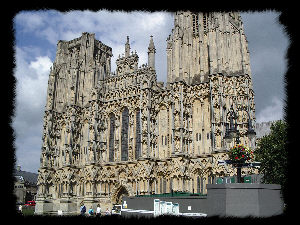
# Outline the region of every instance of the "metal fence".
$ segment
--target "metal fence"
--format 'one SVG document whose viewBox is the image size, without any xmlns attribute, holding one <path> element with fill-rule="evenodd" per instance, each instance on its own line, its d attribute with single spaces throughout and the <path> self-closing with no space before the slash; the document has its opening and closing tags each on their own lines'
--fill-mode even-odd
<svg viewBox="0 0 300 225">
<path fill-rule="evenodd" d="M 242 177 L 242 183 L 261 183 L 263 175 L 261 174 L 252 174 L 254 175 L 249 175 Z M 214 177 L 213 182 L 213 184 L 233 183 L 236 183 L 237 181 L 237 177 L 235 176 L 229 176 L 227 177 Z"/>
<path fill-rule="evenodd" d="M 170 193 L 157 194 L 147 195 L 136 195 L 136 197 L 159 197 L 157 198 L 162 197 L 178 197 L 183 196 L 181 197 L 190 196 L 206 196 L 206 194 L 198 193 L 182 192 L 174 192 Z"/>
</svg>

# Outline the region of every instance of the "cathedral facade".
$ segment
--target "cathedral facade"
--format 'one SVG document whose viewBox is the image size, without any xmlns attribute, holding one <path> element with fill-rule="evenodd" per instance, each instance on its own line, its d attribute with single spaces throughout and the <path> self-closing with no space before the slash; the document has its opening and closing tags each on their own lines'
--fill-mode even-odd
<svg viewBox="0 0 300 225">
<path fill-rule="evenodd" d="M 229 112 L 233 109 L 236 113 L 236 120 L 240 135 L 241 144 L 254 148 L 255 141 L 246 136 L 250 124 L 255 122 L 255 108 L 247 41 L 239 13 L 206 13 L 176 12 L 174 18 L 174 26 L 167 40 L 167 84 L 157 81 L 155 66 L 155 45 L 151 35 L 148 50 L 148 63 L 139 66 L 137 52 L 130 51 L 129 36 L 125 44 L 125 54 L 116 60 L 117 71 L 111 71 L 112 48 L 95 39 L 94 33 L 82 33 L 82 36 L 70 41 L 58 41 L 56 57 L 50 72 L 44 118 L 43 142 L 38 180 L 38 188 L 36 214 L 56 212 L 61 209 L 64 213 L 79 213 L 80 203 L 94 207 L 99 203 L 103 210 L 121 202 L 122 196 L 146 195 L 175 192 L 206 193 L 206 184 L 212 183 L 217 176 L 233 176 L 236 172 L 230 165 L 218 165 L 218 160 L 227 159 L 227 150 L 236 143 L 227 143 L 224 138 L 228 130 Z M 242 172 L 251 173 L 252 169 L 245 168 Z"/>
</svg>

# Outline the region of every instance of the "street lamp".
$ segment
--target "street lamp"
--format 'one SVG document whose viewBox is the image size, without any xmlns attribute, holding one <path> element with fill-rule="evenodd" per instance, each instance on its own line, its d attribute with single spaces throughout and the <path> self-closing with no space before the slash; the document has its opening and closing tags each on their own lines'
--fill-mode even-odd
<svg viewBox="0 0 300 225">
<path fill-rule="evenodd" d="M 232 104 L 230 110 L 227 115 L 229 114 L 229 123 L 230 124 L 226 123 L 226 131 L 225 136 L 224 138 L 227 143 L 231 143 L 234 138 L 235 138 L 235 140 L 236 144 L 240 144 L 240 133 L 238 129 L 237 128 L 237 115 L 234 110 L 233 107 L 233 105 Z M 248 129 L 246 133 L 246 135 L 249 139 L 251 143 L 252 138 L 254 138 L 256 134 L 252 126 L 251 120 L 249 112 L 248 113 L 249 118 L 248 121 Z M 237 168 L 237 182 L 240 183 L 241 183 L 241 169 L 243 165 L 243 163 L 237 163 L 233 165 Z"/>
</svg>

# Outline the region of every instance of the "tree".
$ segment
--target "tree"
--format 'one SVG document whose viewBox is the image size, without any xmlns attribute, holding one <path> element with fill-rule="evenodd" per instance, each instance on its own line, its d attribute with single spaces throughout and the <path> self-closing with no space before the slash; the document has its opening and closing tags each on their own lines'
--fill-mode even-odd
<svg viewBox="0 0 300 225">
<path fill-rule="evenodd" d="M 258 141 L 256 149 L 254 153 L 257 161 L 261 162 L 259 172 L 263 174 L 263 178 L 262 182 L 269 184 L 280 184 L 282 188 L 283 198 L 285 199 L 284 195 L 287 182 L 288 153 L 286 145 L 287 143 L 287 125 L 285 121 L 279 120 L 271 125 L 271 131 L 269 135 L 264 136 Z"/>
</svg>

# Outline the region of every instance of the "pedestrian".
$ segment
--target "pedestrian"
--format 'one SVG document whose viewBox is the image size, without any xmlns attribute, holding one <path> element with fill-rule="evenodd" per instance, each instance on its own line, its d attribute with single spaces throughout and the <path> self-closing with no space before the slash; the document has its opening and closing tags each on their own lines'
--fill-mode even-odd
<svg viewBox="0 0 300 225">
<path fill-rule="evenodd" d="M 105 213 L 105 215 L 110 215 L 110 212 L 108 208 L 107 209 Z"/>
<path fill-rule="evenodd" d="M 97 206 L 96 212 L 96 216 L 99 216 L 97 217 L 101 216 L 101 208 L 99 203 Z"/>
<path fill-rule="evenodd" d="M 85 205 L 83 204 L 85 203 L 82 203 L 80 209 L 80 213 L 81 215 L 85 215 L 86 209 Z"/>
<path fill-rule="evenodd" d="M 21 214 L 23 214 L 22 211 L 22 205 L 19 205 L 18 209 L 19 211 L 18 210 L 19 214 L 23 215 Z"/>
<path fill-rule="evenodd" d="M 22 205 L 19 205 L 19 211 L 22 212 Z"/>
<path fill-rule="evenodd" d="M 93 216 L 94 215 L 94 211 L 92 207 L 93 206 L 91 206 L 88 212 L 89 214 L 89 216 Z"/>
</svg>

